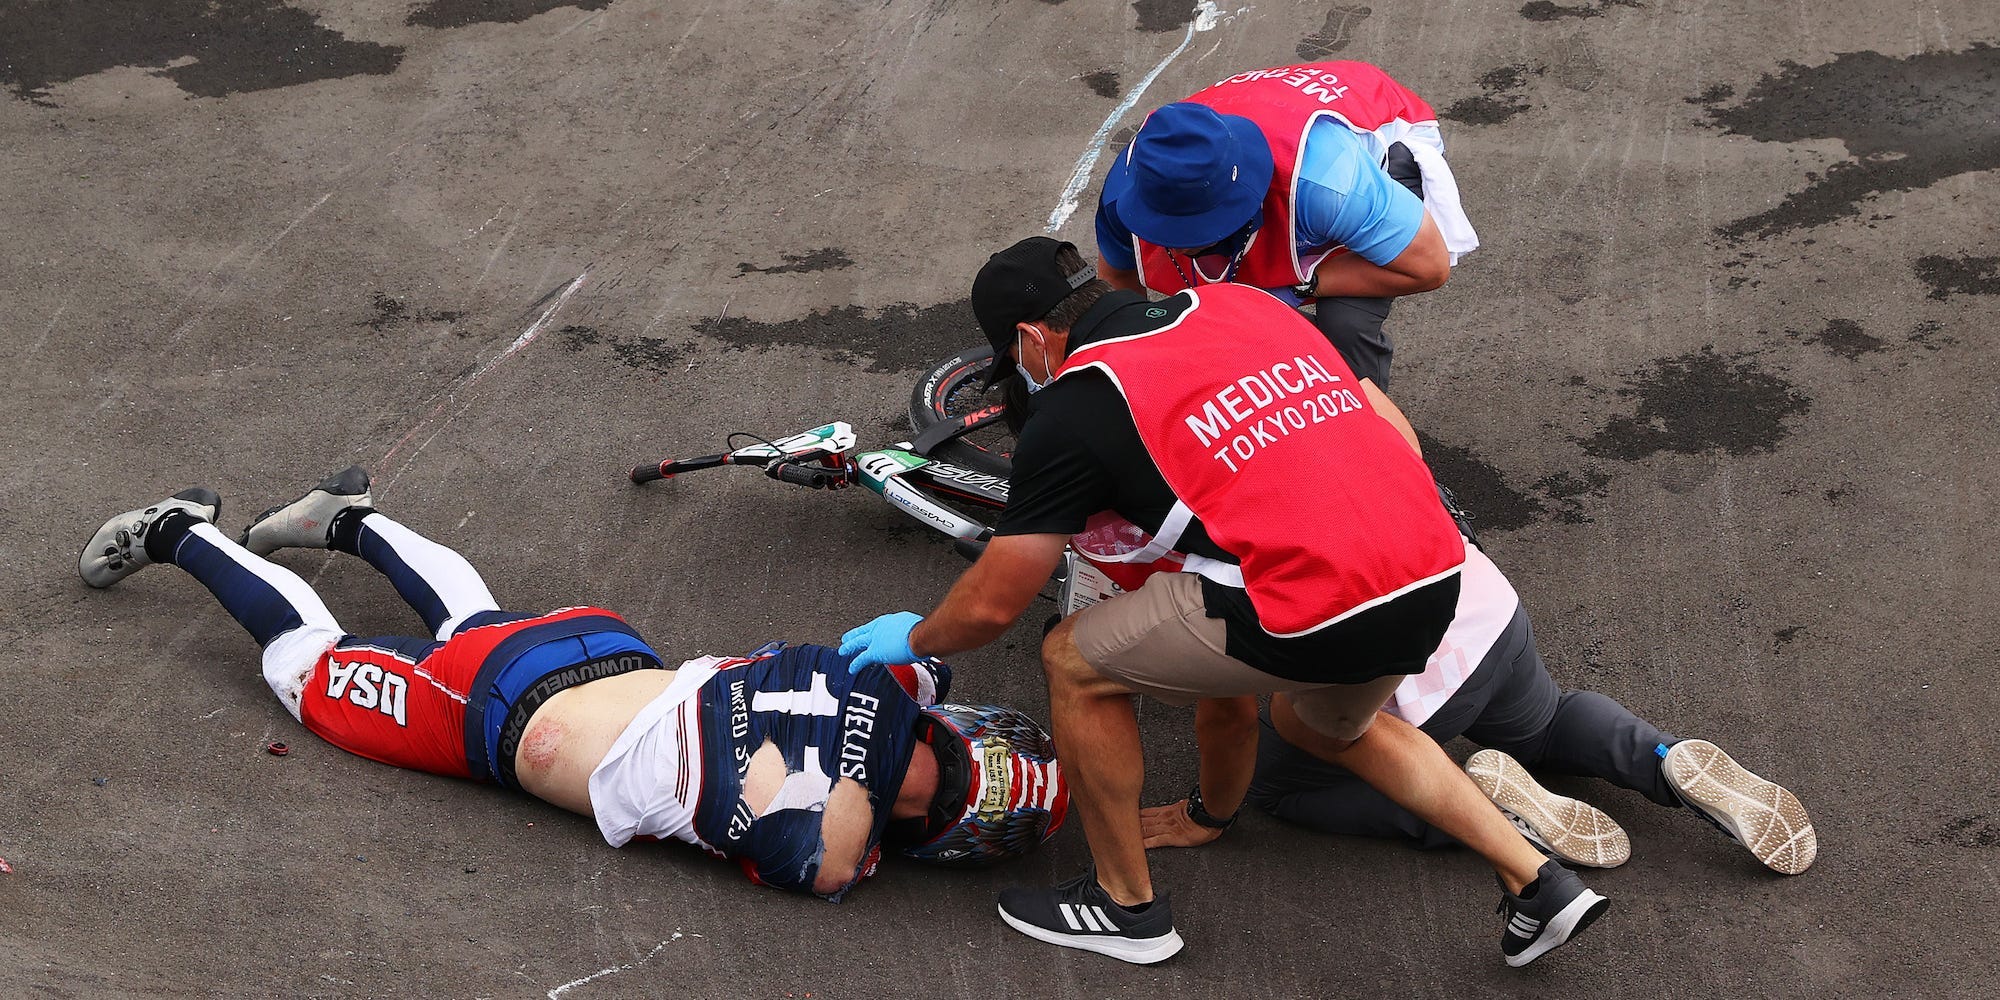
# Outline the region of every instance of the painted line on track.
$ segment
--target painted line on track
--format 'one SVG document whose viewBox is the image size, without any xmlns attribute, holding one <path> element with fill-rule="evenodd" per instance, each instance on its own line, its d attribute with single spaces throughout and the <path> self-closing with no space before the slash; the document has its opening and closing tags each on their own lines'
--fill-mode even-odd
<svg viewBox="0 0 2000 1000">
<path fill-rule="evenodd" d="M 1077 209 L 1080 194 L 1092 178 L 1096 165 L 1111 134 L 1120 122 L 1167 67 L 1188 49 L 1197 33 L 1209 31 L 1223 22 L 1225 14 L 1212 0 L 1201 0 L 1195 7 L 1195 17 L 1189 24 L 1180 44 L 1154 67 L 1127 95 L 1105 120 L 1093 136 L 1087 149 L 1079 159 L 1071 178 L 1061 195 L 1045 226 L 1045 232 L 1052 235 L 1060 230 Z M 1246 6 L 1236 10 L 1231 16 L 1239 16 L 1250 9 Z"/>
<path fill-rule="evenodd" d="M 431 434 L 413 450 L 403 464 L 379 489 L 388 490 L 439 434 L 471 405 L 469 399 L 441 421 L 437 419 L 454 400 L 467 394 L 493 369 L 531 344 L 550 324 L 554 317 L 584 284 L 589 272 L 587 268 L 563 286 L 543 299 L 547 304 L 539 316 L 503 350 L 485 362 L 444 397 L 432 411 L 414 425 L 385 453 L 379 465 L 385 468 L 401 449 L 426 427 L 436 423 Z"/>
</svg>

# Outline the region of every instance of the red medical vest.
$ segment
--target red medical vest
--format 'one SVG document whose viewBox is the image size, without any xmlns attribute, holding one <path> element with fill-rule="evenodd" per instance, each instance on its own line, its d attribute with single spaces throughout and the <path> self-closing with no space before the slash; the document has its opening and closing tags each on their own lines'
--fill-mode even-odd
<svg viewBox="0 0 2000 1000">
<path fill-rule="evenodd" d="M 1323 259 L 1346 248 L 1325 248 L 1300 258 L 1294 237 L 1293 191 L 1306 133 L 1314 121 L 1327 115 L 1340 119 L 1356 132 L 1369 133 L 1392 121 L 1432 122 L 1437 115 L 1424 100 L 1372 65 L 1353 61 L 1331 61 L 1252 71 L 1233 76 L 1186 99 L 1222 113 L 1246 117 L 1259 126 L 1271 148 L 1275 168 L 1262 210 L 1264 222 L 1253 235 L 1233 280 L 1266 289 L 1302 285 Z M 1162 295 L 1179 292 L 1190 278 L 1198 286 L 1212 283 L 1184 258 L 1178 270 L 1165 249 L 1133 237 L 1143 283 Z"/>
<path fill-rule="evenodd" d="M 1129 407 L 1140 438 L 1179 503 L 1158 534 L 1161 545 L 1173 546 L 1191 511 L 1217 545 L 1239 560 L 1242 585 L 1264 630 L 1279 639 L 1304 635 L 1456 571 L 1465 560 L 1463 541 L 1439 499 L 1429 470 L 1396 428 L 1369 408 L 1359 382 L 1310 322 L 1272 295 L 1250 286 L 1221 284 L 1188 293 L 1196 302 L 1173 324 L 1147 333 L 1089 344 L 1072 351 L 1059 375 L 1092 367 L 1108 375 Z"/>
</svg>

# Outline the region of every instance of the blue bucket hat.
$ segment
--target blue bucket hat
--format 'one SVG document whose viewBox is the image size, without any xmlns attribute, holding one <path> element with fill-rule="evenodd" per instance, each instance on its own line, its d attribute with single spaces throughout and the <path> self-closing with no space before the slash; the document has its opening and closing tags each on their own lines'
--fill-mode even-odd
<svg viewBox="0 0 2000 1000">
<path fill-rule="evenodd" d="M 1107 184 L 1119 221 L 1143 240 L 1172 250 L 1209 247 L 1239 230 L 1259 213 L 1274 173 L 1272 152 L 1260 129 L 1249 118 L 1223 114 L 1193 101 L 1164 105 L 1149 116 L 1108 177 Z"/>
</svg>

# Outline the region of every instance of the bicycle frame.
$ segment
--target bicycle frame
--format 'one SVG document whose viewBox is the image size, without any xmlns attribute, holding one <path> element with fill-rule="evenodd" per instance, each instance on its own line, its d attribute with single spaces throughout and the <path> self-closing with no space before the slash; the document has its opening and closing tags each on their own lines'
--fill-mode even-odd
<svg viewBox="0 0 2000 1000">
<path fill-rule="evenodd" d="M 899 442 L 886 448 L 852 454 L 858 439 L 849 423 L 833 422 L 788 436 L 726 452 L 685 459 L 671 459 L 632 469 L 628 476 L 636 485 L 671 478 L 681 473 L 730 465 L 753 465 L 762 468 L 768 477 L 815 489 L 841 489 L 858 484 L 916 520 L 954 540 L 954 549 L 975 560 L 993 534 L 991 527 L 937 500 L 939 496 L 998 511 L 1006 505 L 1009 483 L 1005 477 L 982 473 L 921 455 L 910 442 Z M 1059 587 L 1055 600 L 1060 614 L 1066 616 L 1123 591 L 1071 549 L 1053 578 Z M 992 421 L 992 414 L 980 414 L 962 422 L 960 433 Z"/>
</svg>

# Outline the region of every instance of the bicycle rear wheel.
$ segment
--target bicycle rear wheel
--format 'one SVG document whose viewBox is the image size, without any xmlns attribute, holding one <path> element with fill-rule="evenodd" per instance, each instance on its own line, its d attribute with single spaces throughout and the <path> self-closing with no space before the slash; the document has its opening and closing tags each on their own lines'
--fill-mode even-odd
<svg viewBox="0 0 2000 1000">
<path fill-rule="evenodd" d="M 980 386 L 994 360 L 991 346 L 983 345 L 968 349 L 933 366 L 917 384 L 912 393 L 909 409 L 911 427 L 918 436 L 941 422 L 1002 404 L 999 390 L 982 390 Z M 931 456 L 945 462 L 993 476 L 1010 477 L 1014 436 L 1000 421 L 939 444 Z"/>
</svg>

